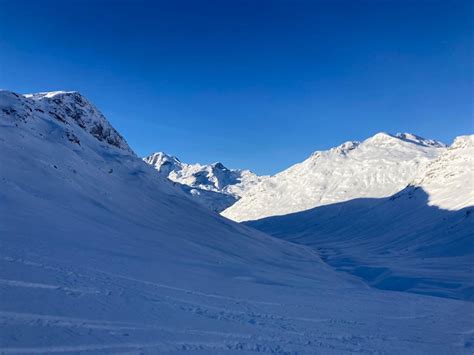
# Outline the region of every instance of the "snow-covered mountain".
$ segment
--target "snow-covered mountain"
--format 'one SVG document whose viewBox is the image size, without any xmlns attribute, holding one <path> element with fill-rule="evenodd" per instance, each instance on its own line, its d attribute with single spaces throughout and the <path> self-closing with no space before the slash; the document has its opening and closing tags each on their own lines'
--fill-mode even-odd
<svg viewBox="0 0 474 355">
<path fill-rule="evenodd" d="M 57 92 L 50 92 L 31 94 L 25 95 L 23 99 L 14 93 L 3 92 L 2 101 L 0 101 L 0 109 L 7 115 L 11 115 L 26 122 L 30 118 L 34 116 L 41 117 L 51 117 L 63 123 L 67 126 L 76 125 L 85 130 L 97 139 L 110 145 L 115 146 L 128 152 L 132 152 L 126 141 L 110 124 L 94 105 L 77 92 L 55 91 Z M 80 145 L 80 141 L 77 141 L 73 134 L 70 130 L 66 130 L 66 135 L 70 141 Z"/>
<path fill-rule="evenodd" d="M 363 278 L 371 285 L 379 288 L 422 293 L 433 295 L 474 300 L 474 135 L 459 137 L 411 181 L 408 187 L 387 198 L 359 198 L 344 202 L 317 207 L 306 211 L 249 222 L 251 226 L 286 240 L 313 247 L 324 255 L 326 261 L 341 270 L 347 271 Z"/>
<path fill-rule="evenodd" d="M 268 353 L 335 354 L 360 352 L 375 353 L 427 353 L 431 354 L 472 353 L 473 303 L 370 289 L 351 276 L 333 271 L 312 249 L 276 239 L 223 218 L 196 203 L 132 152 L 125 141 L 90 103 L 77 93 L 54 93 L 26 96 L 0 90 L 0 353 L 185 353 L 210 354 L 264 352 Z"/>
<path fill-rule="evenodd" d="M 429 204 L 447 210 L 459 210 L 466 207 L 474 205 L 474 135 L 461 136 L 456 138 L 451 146 L 436 160 L 429 164 L 426 170 L 421 173 L 411 184 L 420 187 L 429 194 Z"/>
<path fill-rule="evenodd" d="M 220 212 L 232 205 L 247 191 L 254 186 L 265 179 L 267 177 L 260 177 L 248 170 L 228 169 L 222 163 L 218 162 L 206 165 L 196 164 L 187 164 L 182 162 L 177 158 L 162 152 L 157 152 L 143 159 L 144 161 L 151 165 L 160 173 L 164 176 L 177 183 L 184 185 L 184 189 L 197 201 L 203 204 L 214 211 Z"/>
<path fill-rule="evenodd" d="M 317 151 L 306 160 L 265 180 L 249 191 L 238 201 L 221 214 L 226 217 L 236 221 L 254 220 L 276 215 L 283 215 L 310 209 L 314 207 L 364 197 L 376 198 L 389 196 L 399 191 L 409 184 L 426 166 L 430 162 L 446 150 L 444 144 L 406 133 L 394 135 L 379 133 L 362 142 L 352 141 L 326 151 Z"/>
</svg>

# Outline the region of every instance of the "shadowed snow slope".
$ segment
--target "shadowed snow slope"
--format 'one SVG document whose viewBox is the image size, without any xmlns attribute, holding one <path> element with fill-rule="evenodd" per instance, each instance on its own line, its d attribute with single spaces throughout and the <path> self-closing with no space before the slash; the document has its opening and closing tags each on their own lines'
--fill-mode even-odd
<svg viewBox="0 0 474 355">
<path fill-rule="evenodd" d="M 360 276 L 373 286 L 381 288 L 416 292 L 455 298 L 474 299 L 474 195 L 473 184 L 474 136 L 457 137 L 455 142 L 437 159 L 407 188 L 389 198 L 379 199 L 357 199 L 284 216 L 272 217 L 247 223 L 252 226 L 281 238 L 316 248 L 325 255 L 325 259 L 332 265 Z"/>
<path fill-rule="evenodd" d="M 311 248 L 285 242 L 225 219 L 195 203 L 183 192 L 133 154 L 118 133 L 77 93 L 52 93 L 26 97 L 3 91 L 0 95 L 0 316 L 0 353 L 124 353 L 247 353 L 251 352 L 315 354 L 374 353 L 427 353 L 431 354 L 472 353 L 473 336 L 472 303 L 419 295 L 373 290 L 349 275 L 335 272 L 325 264 Z"/>
<path fill-rule="evenodd" d="M 232 205 L 247 191 L 266 177 L 260 177 L 248 170 L 229 169 L 219 162 L 207 165 L 182 163 L 178 158 L 166 154 L 162 152 L 158 152 L 144 158 L 144 161 L 151 165 L 160 173 L 164 176 L 175 182 L 183 185 L 183 189 L 191 195 L 193 199 L 216 212 L 220 212 Z"/>
<path fill-rule="evenodd" d="M 238 221 L 256 220 L 266 217 L 302 211 L 318 206 L 345 201 L 362 197 L 387 197 L 399 191 L 408 185 L 427 164 L 445 150 L 445 146 L 438 142 L 421 138 L 407 133 L 394 135 L 380 133 L 362 142 L 348 142 L 327 151 L 319 151 L 312 154 L 307 160 L 265 180 L 249 191 L 237 202 L 221 214 L 226 217 Z"/>
</svg>

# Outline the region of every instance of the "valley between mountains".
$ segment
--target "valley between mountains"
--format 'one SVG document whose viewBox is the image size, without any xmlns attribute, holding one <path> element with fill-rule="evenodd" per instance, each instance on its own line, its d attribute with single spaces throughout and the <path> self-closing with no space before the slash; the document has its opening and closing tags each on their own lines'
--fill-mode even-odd
<svg viewBox="0 0 474 355">
<path fill-rule="evenodd" d="M 0 354 L 56 353 L 225 354 L 255 353 L 314 354 L 472 354 L 474 348 L 474 216 L 474 135 L 459 136 L 449 145 L 407 133 L 397 134 L 379 133 L 361 142 L 350 141 L 326 151 L 317 151 L 305 160 L 273 176 L 259 176 L 250 171 L 227 168 L 223 163 L 190 165 L 160 151 L 144 158 L 138 157 L 125 139 L 90 101 L 77 92 L 53 92 L 23 95 L 8 91 L 0 92 Z"/>
</svg>

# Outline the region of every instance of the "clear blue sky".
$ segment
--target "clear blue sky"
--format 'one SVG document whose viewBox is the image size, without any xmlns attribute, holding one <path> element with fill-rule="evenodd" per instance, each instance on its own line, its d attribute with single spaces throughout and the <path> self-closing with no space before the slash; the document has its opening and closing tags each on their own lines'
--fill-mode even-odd
<svg viewBox="0 0 474 355">
<path fill-rule="evenodd" d="M 141 156 L 159 150 L 173 154 L 187 162 L 222 162 L 229 167 L 249 168 L 259 173 L 274 173 L 304 159 L 313 151 L 328 148 L 347 140 L 363 139 L 379 131 L 395 132 L 406 131 L 449 143 L 456 135 L 473 133 L 473 16 L 472 1 L 405 1 L 401 0 L 345 1 L 205 1 L 46 1 L 0 0 L 0 87 L 22 93 L 58 90 L 78 90 L 95 103 Z"/>
</svg>

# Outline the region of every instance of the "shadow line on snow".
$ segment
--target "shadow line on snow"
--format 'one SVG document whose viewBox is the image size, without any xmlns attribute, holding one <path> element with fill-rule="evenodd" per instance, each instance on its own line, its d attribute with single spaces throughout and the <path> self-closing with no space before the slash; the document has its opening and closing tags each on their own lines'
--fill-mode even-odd
<svg viewBox="0 0 474 355">
<path fill-rule="evenodd" d="M 429 196 L 421 187 L 409 186 L 388 198 L 361 198 L 333 204 L 321 206 L 305 211 L 244 222 L 247 225 L 284 240 L 313 247 L 320 253 L 324 261 L 339 271 L 345 271 L 363 279 L 371 286 L 380 289 L 411 292 L 464 300 L 474 300 L 474 206 L 455 211 L 445 210 L 428 204 Z"/>
</svg>

